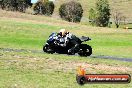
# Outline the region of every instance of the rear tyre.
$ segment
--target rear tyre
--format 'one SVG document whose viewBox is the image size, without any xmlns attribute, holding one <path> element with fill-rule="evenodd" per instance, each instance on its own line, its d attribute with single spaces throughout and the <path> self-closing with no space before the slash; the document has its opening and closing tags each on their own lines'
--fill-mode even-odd
<svg viewBox="0 0 132 88">
<path fill-rule="evenodd" d="M 54 52 L 54 50 L 48 45 L 44 45 L 43 47 L 43 51 L 47 53 L 53 54 Z"/>
<path fill-rule="evenodd" d="M 92 54 L 92 50 L 91 46 L 90 46 L 86 44 L 82 44 L 78 47 L 80 47 L 80 50 L 78 54 L 81 56 L 86 56 L 84 57 L 89 56 Z"/>
</svg>

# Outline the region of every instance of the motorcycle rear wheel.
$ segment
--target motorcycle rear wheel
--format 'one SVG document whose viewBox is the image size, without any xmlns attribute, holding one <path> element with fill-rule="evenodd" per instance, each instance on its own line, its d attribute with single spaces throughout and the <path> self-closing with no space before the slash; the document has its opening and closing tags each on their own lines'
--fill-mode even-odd
<svg viewBox="0 0 132 88">
<path fill-rule="evenodd" d="M 82 56 L 86 57 L 91 55 L 92 54 L 92 50 L 91 46 L 90 46 L 86 44 L 82 44 L 78 47 L 80 47 L 80 51 L 77 53 L 81 56 Z"/>
</svg>

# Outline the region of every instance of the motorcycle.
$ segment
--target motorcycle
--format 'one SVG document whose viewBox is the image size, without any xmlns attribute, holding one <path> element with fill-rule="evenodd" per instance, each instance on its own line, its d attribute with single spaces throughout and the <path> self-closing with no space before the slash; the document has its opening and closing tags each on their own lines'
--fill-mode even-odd
<svg viewBox="0 0 132 88">
<path fill-rule="evenodd" d="M 44 52 L 53 54 L 54 53 L 64 54 L 73 55 L 76 53 L 77 53 L 81 56 L 86 56 L 84 57 L 89 56 L 92 54 L 92 50 L 91 46 L 90 46 L 86 44 L 81 44 L 84 42 L 91 40 L 89 37 L 82 36 L 81 38 L 77 38 L 79 39 L 78 44 L 79 42 L 79 49 L 77 50 L 73 53 L 69 53 L 68 50 L 72 48 L 74 45 L 70 43 L 70 39 L 65 38 L 61 37 L 57 37 L 56 34 L 57 33 L 52 33 L 49 37 L 49 38 L 46 43 L 45 45 L 44 43 L 43 50 Z"/>
</svg>

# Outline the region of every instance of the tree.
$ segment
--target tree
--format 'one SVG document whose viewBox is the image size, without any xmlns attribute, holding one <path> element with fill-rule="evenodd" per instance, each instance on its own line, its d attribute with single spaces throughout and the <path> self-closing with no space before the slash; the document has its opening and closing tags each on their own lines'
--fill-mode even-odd
<svg viewBox="0 0 132 88">
<path fill-rule="evenodd" d="M 2 8 L 2 1 L 4 0 L 0 0 L 0 8 Z"/>
<path fill-rule="evenodd" d="M 96 13 L 96 12 L 92 7 L 89 11 L 89 21 L 91 25 L 95 25 Z"/>
<path fill-rule="evenodd" d="M 122 14 L 116 11 L 113 15 L 114 20 L 116 27 L 117 28 L 118 28 L 121 22 L 121 17 L 122 19 L 121 15 Z"/>
<path fill-rule="evenodd" d="M 49 16 L 53 14 L 54 8 L 55 7 L 53 2 L 52 1 L 44 0 L 40 0 L 36 3 L 35 4 L 33 8 L 33 9 L 35 13 L 33 14 L 37 14 L 35 15 L 40 14 L 43 15 L 41 14 Z"/>
<path fill-rule="evenodd" d="M 36 3 L 35 4 L 33 8 L 33 9 L 36 15 L 37 14 L 45 14 L 45 10 L 44 3 L 40 1 L 39 1 Z"/>
<path fill-rule="evenodd" d="M 25 12 L 26 8 L 29 8 L 27 7 L 31 5 L 31 0 L 2 0 L 1 4 L 1 8 L 5 10 L 16 11 Z"/>
<path fill-rule="evenodd" d="M 31 0 L 26 0 L 26 3 L 30 6 L 32 6 Z"/>
<path fill-rule="evenodd" d="M 2 3 L 2 9 L 14 11 L 17 9 L 16 6 L 16 0 L 3 0 Z"/>
<path fill-rule="evenodd" d="M 83 15 L 83 11 L 82 7 L 80 3 L 74 1 L 70 1 L 70 2 L 65 3 L 60 6 L 59 10 L 59 14 L 61 18 L 67 21 L 72 22 L 80 22 Z"/>
<path fill-rule="evenodd" d="M 97 26 L 104 27 L 108 26 L 109 21 L 110 17 L 110 9 L 109 5 L 108 0 L 98 0 L 96 3 L 96 10 L 97 12 L 95 21 Z"/>
<path fill-rule="evenodd" d="M 53 14 L 55 6 L 53 2 L 51 1 L 47 1 L 49 2 L 45 3 L 46 11 L 46 15 L 49 16 Z"/>
<path fill-rule="evenodd" d="M 119 27 L 122 21 L 124 22 L 125 25 L 125 23 L 126 17 L 121 14 L 123 13 L 121 13 L 116 10 L 113 14 L 114 24 L 115 22 L 116 28 L 120 28 Z"/>
<path fill-rule="evenodd" d="M 27 0 L 19 0 L 17 3 L 17 11 L 21 12 L 25 12 L 29 5 L 28 6 L 29 2 L 28 4 Z"/>
</svg>

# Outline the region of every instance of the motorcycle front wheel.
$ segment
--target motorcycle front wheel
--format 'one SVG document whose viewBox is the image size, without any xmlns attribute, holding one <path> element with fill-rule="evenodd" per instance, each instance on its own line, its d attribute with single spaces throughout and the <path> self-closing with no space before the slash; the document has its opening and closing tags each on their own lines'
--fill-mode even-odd
<svg viewBox="0 0 132 88">
<path fill-rule="evenodd" d="M 44 45 L 43 48 L 43 50 L 44 52 L 52 54 L 55 53 L 53 49 L 48 45 Z"/>
</svg>

